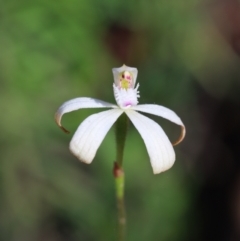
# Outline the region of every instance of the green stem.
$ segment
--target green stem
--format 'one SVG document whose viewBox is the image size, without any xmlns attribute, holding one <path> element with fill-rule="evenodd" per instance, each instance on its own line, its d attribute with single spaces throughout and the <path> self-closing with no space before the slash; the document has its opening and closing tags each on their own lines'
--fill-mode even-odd
<svg viewBox="0 0 240 241">
<path fill-rule="evenodd" d="M 123 159 L 124 147 L 127 133 L 128 123 L 128 119 L 125 113 L 123 113 L 119 118 L 116 123 L 116 135 L 117 153 L 117 162 L 119 166 L 120 167 L 122 168 Z"/>
<path fill-rule="evenodd" d="M 125 240 L 126 222 L 126 215 L 124 201 L 124 173 L 122 169 L 122 167 L 121 169 L 116 161 L 114 164 L 114 172 L 116 191 L 116 196 L 118 215 L 118 241 L 123 241 Z"/>
<path fill-rule="evenodd" d="M 122 165 L 123 164 L 123 160 L 124 146 L 127 133 L 128 121 L 126 114 L 123 114 L 118 120 L 116 124 L 116 132 L 117 154 L 117 159 L 114 165 L 113 171 L 115 179 L 116 193 L 117 204 L 118 214 L 118 241 L 123 241 L 125 240 L 126 220 L 126 215 L 124 201 L 124 173 Z"/>
</svg>

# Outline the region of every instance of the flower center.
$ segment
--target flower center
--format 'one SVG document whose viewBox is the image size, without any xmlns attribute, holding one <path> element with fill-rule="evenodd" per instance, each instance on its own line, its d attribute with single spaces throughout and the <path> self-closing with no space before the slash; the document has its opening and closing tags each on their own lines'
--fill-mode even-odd
<svg viewBox="0 0 240 241">
<path fill-rule="evenodd" d="M 127 90 L 128 89 L 132 87 L 132 83 L 133 79 L 132 74 L 128 71 L 124 71 L 119 75 L 120 83 L 120 87 Z"/>
</svg>

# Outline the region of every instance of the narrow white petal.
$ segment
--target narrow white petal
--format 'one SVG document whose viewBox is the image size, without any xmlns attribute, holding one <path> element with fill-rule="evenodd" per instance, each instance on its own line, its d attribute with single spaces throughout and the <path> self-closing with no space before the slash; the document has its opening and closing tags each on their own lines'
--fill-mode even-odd
<svg viewBox="0 0 240 241">
<path fill-rule="evenodd" d="M 147 149 L 150 159 L 154 174 L 157 174 L 164 171 L 168 170 L 173 164 L 175 160 L 175 153 L 171 144 L 168 138 L 162 129 L 157 123 L 150 119 L 135 111 L 131 110 L 125 110 L 126 113 L 138 131 L 143 139 Z"/>
<path fill-rule="evenodd" d="M 70 143 L 70 151 L 81 161 L 90 164 L 95 156 L 96 152 L 107 133 L 111 127 L 117 119 L 123 112 L 122 110 L 118 109 L 113 109 L 94 114 L 90 116 L 81 123 L 74 135 Z"/>
<path fill-rule="evenodd" d="M 184 139 L 186 132 L 185 127 L 183 123 L 180 118 L 179 118 L 175 112 L 163 106 L 152 104 L 144 104 L 142 105 L 132 106 L 132 109 L 146 113 L 147 113 L 159 116 L 169 120 L 170 121 L 176 124 L 181 126 L 181 134 L 179 138 L 176 142 L 173 143 L 173 145 L 177 145 L 178 144 Z"/>
<path fill-rule="evenodd" d="M 64 114 L 73 111 L 83 108 L 117 108 L 117 106 L 110 103 L 105 102 L 97 99 L 91 98 L 84 97 L 80 98 L 76 98 L 65 102 L 60 106 L 55 115 L 55 120 L 59 127 L 65 131 L 65 132 L 69 132 L 61 125 L 61 119 L 63 115 Z"/>
</svg>

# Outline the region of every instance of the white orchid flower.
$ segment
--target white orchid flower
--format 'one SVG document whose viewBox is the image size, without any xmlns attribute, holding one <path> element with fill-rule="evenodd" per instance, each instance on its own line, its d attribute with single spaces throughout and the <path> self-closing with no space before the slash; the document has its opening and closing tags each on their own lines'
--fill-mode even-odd
<svg viewBox="0 0 240 241">
<path fill-rule="evenodd" d="M 144 104 L 138 105 L 139 92 L 138 90 L 139 84 L 134 88 L 136 82 L 138 70 L 124 65 L 119 68 L 112 68 L 114 78 L 113 89 L 117 105 L 105 102 L 97 99 L 84 97 L 72 99 L 62 104 L 55 115 L 55 119 L 59 127 L 66 132 L 68 132 L 61 124 L 61 119 L 63 114 L 83 108 L 112 108 L 110 109 L 90 116 L 81 123 L 74 135 L 70 143 L 70 151 L 81 161 L 85 163 L 90 164 L 95 156 L 96 152 L 109 130 L 121 114 L 125 113 L 139 132 L 146 146 L 150 159 L 154 174 L 157 174 L 170 168 L 173 164 L 175 160 L 175 153 L 173 147 L 182 141 L 185 135 L 185 128 L 180 118 L 171 110 L 163 106 L 152 104 Z M 180 126 L 181 126 L 181 134 L 178 140 L 172 145 L 162 128 L 157 123 L 138 112 L 142 112 L 159 116 L 164 118 Z"/>
</svg>

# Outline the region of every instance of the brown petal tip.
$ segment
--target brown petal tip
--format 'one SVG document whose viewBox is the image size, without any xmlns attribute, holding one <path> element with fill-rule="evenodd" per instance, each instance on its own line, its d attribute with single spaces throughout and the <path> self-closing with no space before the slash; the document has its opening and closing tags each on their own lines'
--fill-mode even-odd
<svg viewBox="0 0 240 241">
<path fill-rule="evenodd" d="M 58 126 L 66 133 L 69 134 L 71 132 L 69 131 L 62 126 Z"/>
<path fill-rule="evenodd" d="M 70 131 L 69 131 L 62 126 L 61 123 L 61 115 L 57 112 L 55 115 L 55 121 L 60 128 L 61 129 L 66 133 L 70 133 Z"/>
<path fill-rule="evenodd" d="M 184 139 L 186 132 L 185 126 L 181 126 L 181 132 L 180 136 L 177 141 L 176 141 L 173 143 L 172 144 L 173 146 L 177 145 Z"/>
</svg>

